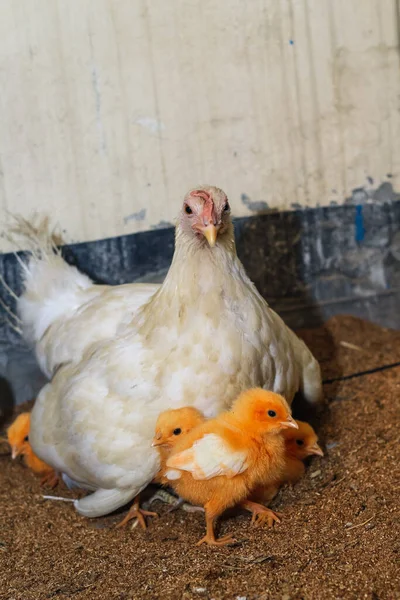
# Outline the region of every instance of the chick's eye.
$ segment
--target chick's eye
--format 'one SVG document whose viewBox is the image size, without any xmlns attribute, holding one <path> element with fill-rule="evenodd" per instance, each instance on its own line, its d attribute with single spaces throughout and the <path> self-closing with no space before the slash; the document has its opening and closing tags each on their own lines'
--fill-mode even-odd
<svg viewBox="0 0 400 600">
<path fill-rule="evenodd" d="M 181 428 L 177 428 L 173 430 L 173 435 L 177 435 L 181 434 Z"/>
<path fill-rule="evenodd" d="M 300 439 L 298 439 L 297 438 L 296 443 L 298 446 L 302 446 L 304 445 L 304 441 Z"/>
<path fill-rule="evenodd" d="M 272 417 L 276 417 L 276 412 L 273 410 L 269 410 L 268 412 L 268 416 Z"/>
<path fill-rule="evenodd" d="M 29 436 L 25 436 L 24 441 L 25 442 L 29 441 Z"/>
<path fill-rule="evenodd" d="M 230 206 L 228 201 L 227 201 L 224 207 L 224 211 L 228 211 L 230 210 Z"/>
<path fill-rule="evenodd" d="M 190 206 L 188 205 L 186 205 L 185 208 L 185 212 L 188 214 L 192 214 L 193 212 Z"/>
</svg>

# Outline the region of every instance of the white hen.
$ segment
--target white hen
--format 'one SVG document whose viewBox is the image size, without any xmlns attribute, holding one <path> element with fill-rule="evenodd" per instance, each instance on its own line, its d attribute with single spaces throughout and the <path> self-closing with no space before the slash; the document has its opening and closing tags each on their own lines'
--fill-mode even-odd
<svg viewBox="0 0 400 600">
<path fill-rule="evenodd" d="M 239 392 L 247 388 L 262 386 L 284 395 L 290 403 L 299 388 L 311 403 L 321 397 L 321 381 L 319 365 L 305 345 L 268 306 L 249 279 L 236 254 L 229 204 L 224 192 L 214 187 L 204 186 L 186 194 L 176 231 L 176 243 L 173 261 L 165 281 L 153 296 L 113 338 L 95 343 L 86 349 L 80 362 L 61 366 L 52 380 L 40 393 L 32 413 L 30 440 L 35 453 L 46 462 L 95 493 L 76 502 L 75 506 L 81 514 L 92 517 L 109 513 L 136 496 L 154 478 L 159 466 L 158 454 L 151 446 L 157 416 L 162 410 L 188 405 L 194 405 L 207 416 L 212 416 L 229 407 Z M 29 279 L 25 294 L 29 295 Z"/>
</svg>

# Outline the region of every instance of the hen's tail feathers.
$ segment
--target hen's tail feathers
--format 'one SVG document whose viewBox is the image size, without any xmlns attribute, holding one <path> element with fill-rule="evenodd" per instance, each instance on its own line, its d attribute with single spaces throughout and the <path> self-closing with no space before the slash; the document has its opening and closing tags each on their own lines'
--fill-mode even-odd
<svg viewBox="0 0 400 600">
<path fill-rule="evenodd" d="M 320 367 L 318 362 L 311 354 L 311 359 L 303 366 L 301 390 L 306 400 L 312 404 L 316 404 L 322 401 L 323 397 L 322 379 Z"/>
<path fill-rule="evenodd" d="M 140 491 L 140 487 L 138 490 L 104 489 L 98 489 L 96 492 L 74 502 L 74 506 L 78 513 L 89 518 L 99 517 L 110 513 L 125 505 L 135 497 Z"/>
<path fill-rule="evenodd" d="M 59 246 L 63 241 L 61 235 L 51 228 L 47 217 L 38 218 L 34 217 L 31 222 L 19 216 L 13 216 L 14 224 L 9 230 L 8 238 L 15 244 L 28 250 L 28 259 L 26 263 L 16 254 L 22 269 L 24 291 L 17 301 L 17 313 L 23 335 L 28 342 L 34 344 L 39 341 L 48 328 L 60 317 L 68 314 L 78 308 L 82 300 L 79 293 L 93 284 L 90 278 L 80 272 L 74 267 L 69 265 L 63 260 Z"/>
<path fill-rule="evenodd" d="M 65 243 L 61 234 L 57 231 L 56 227 L 51 228 L 49 218 L 50 217 L 34 215 L 30 221 L 19 215 L 10 215 L 15 224 L 9 226 L 6 237 L 13 245 L 17 244 L 30 252 L 30 254 L 38 258 L 45 254 L 49 255 L 55 253 L 60 253 L 58 247 Z"/>
<path fill-rule="evenodd" d="M 10 328 L 20 335 L 22 335 L 22 321 L 9 305 L 0 297 L 0 305 L 4 310 L 6 314 L 2 319 L 2 321 L 6 322 Z M 8 296 L 10 296 L 13 304 L 18 300 L 18 297 L 11 288 L 10 288 L 2 275 L 0 275 L 0 286 L 2 286 Z"/>
</svg>

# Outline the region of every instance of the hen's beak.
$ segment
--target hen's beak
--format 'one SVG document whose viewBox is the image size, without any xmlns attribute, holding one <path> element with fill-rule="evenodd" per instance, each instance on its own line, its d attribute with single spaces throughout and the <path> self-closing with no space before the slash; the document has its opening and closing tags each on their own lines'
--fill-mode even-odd
<svg viewBox="0 0 400 600">
<path fill-rule="evenodd" d="M 220 226 L 210 223 L 202 228 L 201 229 L 202 234 L 203 234 L 207 241 L 210 247 L 212 248 L 215 246 Z"/>
<path fill-rule="evenodd" d="M 311 447 L 307 449 L 307 454 L 310 455 L 317 455 L 323 457 L 324 455 L 324 454 L 321 448 L 318 444 L 319 443 L 316 443 L 311 446 Z"/>
<path fill-rule="evenodd" d="M 280 426 L 284 429 L 291 427 L 298 429 L 298 425 L 294 419 L 290 416 L 288 416 L 286 421 L 282 421 L 280 424 Z"/>
</svg>

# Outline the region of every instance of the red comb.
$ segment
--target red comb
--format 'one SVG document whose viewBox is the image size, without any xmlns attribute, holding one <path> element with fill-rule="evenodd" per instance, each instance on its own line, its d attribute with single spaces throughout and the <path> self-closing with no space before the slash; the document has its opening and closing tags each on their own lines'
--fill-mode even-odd
<svg viewBox="0 0 400 600">
<path fill-rule="evenodd" d="M 190 193 L 191 196 L 200 197 L 207 201 L 208 200 L 212 199 L 211 198 L 210 194 L 202 190 L 195 190 Z"/>
<path fill-rule="evenodd" d="M 205 200 L 205 202 L 202 215 L 206 223 L 214 222 L 215 218 L 214 208 L 214 203 L 212 199 L 211 195 L 203 190 L 195 190 L 189 195 L 196 197 L 200 197 Z"/>
</svg>

